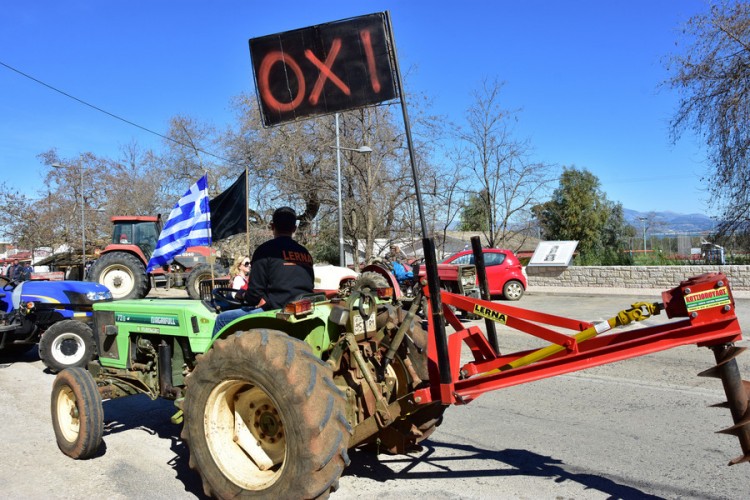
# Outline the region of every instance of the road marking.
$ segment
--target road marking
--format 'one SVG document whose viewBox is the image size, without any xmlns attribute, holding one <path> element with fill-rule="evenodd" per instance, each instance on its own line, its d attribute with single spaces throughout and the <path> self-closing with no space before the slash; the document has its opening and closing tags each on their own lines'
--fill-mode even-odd
<svg viewBox="0 0 750 500">
<path fill-rule="evenodd" d="M 607 376 L 576 373 L 561 375 L 560 378 L 564 378 L 577 379 L 600 384 L 625 386 L 635 388 L 647 388 L 659 391 L 674 393 L 680 393 L 692 395 L 699 395 L 709 397 L 725 397 L 720 387 L 714 390 L 703 388 L 672 384 L 654 381 L 647 381 Z"/>
</svg>

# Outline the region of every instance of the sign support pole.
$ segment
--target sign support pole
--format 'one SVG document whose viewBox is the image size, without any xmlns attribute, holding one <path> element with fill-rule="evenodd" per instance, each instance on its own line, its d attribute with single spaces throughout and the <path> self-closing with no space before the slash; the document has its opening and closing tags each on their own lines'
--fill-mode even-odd
<svg viewBox="0 0 750 500">
<path fill-rule="evenodd" d="M 430 298 L 430 306 L 436 343 L 441 385 L 450 385 L 452 381 L 445 328 L 445 323 L 440 292 L 436 252 L 434 240 L 429 233 L 426 223 L 422 200 L 418 171 L 416 166 L 414 150 L 407 109 L 405 93 L 403 86 L 389 11 L 385 11 L 386 21 L 389 38 L 392 42 L 393 62 L 396 75 L 396 83 L 398 87 L 412 172 L 423 237 L 423 247 Z"/>
</svg>

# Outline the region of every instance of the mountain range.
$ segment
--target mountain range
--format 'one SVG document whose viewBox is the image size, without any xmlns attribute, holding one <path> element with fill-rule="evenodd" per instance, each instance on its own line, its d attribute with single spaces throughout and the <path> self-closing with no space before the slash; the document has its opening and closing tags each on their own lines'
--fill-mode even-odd
<svg viewBox="0 0 750 500">
<path fill-rule="evenodd" d="M 645 223 L 649 233 L 689 233 L 710 232 L 716 227 L 716 221 L 710 217 L 703 214 L 682 214 L 668 211 L 656 212 L 641 212 L 624 208 L 623 213 L 625 221 L 640 231 Z"/>
</svg>

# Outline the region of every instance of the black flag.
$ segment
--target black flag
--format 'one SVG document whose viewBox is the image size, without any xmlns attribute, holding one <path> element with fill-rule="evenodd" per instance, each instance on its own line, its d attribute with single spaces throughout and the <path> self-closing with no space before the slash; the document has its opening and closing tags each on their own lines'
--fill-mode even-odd
<svg viewBox="0 0 750 500">
<path fill-rule="evenodd" d="M 247 204 L 246 181 L 246 172 L 243 172 L 235 182 L 227 189 L 209 201 L 210 210 L 211 228 L 212 240 L 217 241 L 232 235 L 245 232 L 247 228 Z"/>
</svg>

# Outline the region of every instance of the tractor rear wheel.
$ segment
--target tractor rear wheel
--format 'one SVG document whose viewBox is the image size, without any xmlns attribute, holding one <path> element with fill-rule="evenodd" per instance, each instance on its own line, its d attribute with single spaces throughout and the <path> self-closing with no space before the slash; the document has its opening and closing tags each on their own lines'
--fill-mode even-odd
<svg viewBox="0 0 750 500">
<path fill-rule="evenodd" d="M 51 410 L 53 426 L 58 446 L 63 453 L 75 459 L 84 459 L 89 458 L 97 452 L 102 441 L 103 431 L 103 409 L 101 396 L 95 381 L 89 373 L 83 368 L 75 367 L 64 370 L 58 374 L 53 383 L 51 399 Z"/>
<path fill-rule="evenodd" d="M 205 494 L 221 498 L 324 498 L 337 489 L 339 477 L 349 461 L 347 450 L 352 429 L 346 419 L 346 399 L 333 382 L 331 369 L 313 354 L 309 345 L 278 331 L 261 329 L 242 332 L 216 341 L 186 380 L 183 437 L 190 450 L 190 466 L 201 474 Z"/>
<path fill-rule="evenodd" d="M 358 291 L 367 289 L 371 290 L 375 290 L 379 288 L 384 288 L 390 286 L 388 280 L 382 275 L 373 271 L 367 271 L 360 274 L 355 280 L 351 288 L 352 291 Z"/>
<path fill-rule="evenodd" d="M 52 325 L 43 333 L 39 342 L 39 355 L 43 363 L 51 372 L 56 373 L 66 368 L 75 367 L 86 367 L 96 354 L 96 348 L 91 327 L 77 320 L 64 320 Z"/>
<path fill-rule="evenodd" d="M 186 288 L 188 294 L 191 299 L 198 300 L 202 299 L 200 291 L 200 283 L 204 280 L 210 280 L 212 277 L 211 265 L 207 264 L 199 264 L 191 270 L 187 278 Z M 213 269 L 213 278 L 226 277 L 227 271 L 220 266 L 214 264 Z M 207 300 L 211 300 L 209 296 Z"/>
<path fill-rule="evenodd" d="M 87 279 L 102 284 L 110 290 L 114 299 L 140 299 L 146 296 L 149 283 L 145 270 L 145 265 L 136 256 L 123 252 L 114 252 L 105 254 L 95 261 L 90 270 Z"/>
</svg>

